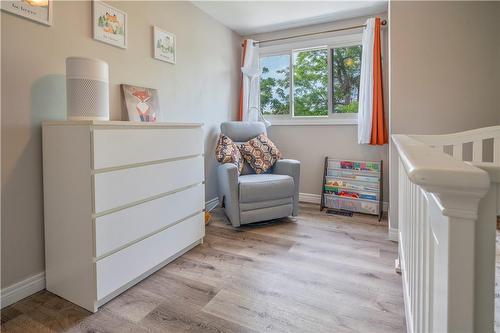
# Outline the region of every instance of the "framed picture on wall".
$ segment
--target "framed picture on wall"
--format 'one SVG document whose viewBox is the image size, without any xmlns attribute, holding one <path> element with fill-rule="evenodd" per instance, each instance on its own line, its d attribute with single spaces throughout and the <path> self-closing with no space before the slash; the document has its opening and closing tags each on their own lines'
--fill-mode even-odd
<svg viewBox="0 0 500 333">
<path fill-rule="evenodd" d="M 167 32 L 154 25 L 153 30 L 154 58 L 174 64 L 176 63 L 176 38 L 174 34 Z"/>
<path fill-rule="evenodd" d="M 126 13 L 111 6 L 101 1 L 95 0 L 93 2 L 93 13 L 92 17 L 93 23 L 93 37 L 94 39 L 108 44 L 122 48 L 127 48 L 127 15 Z"/>
<path fill-rule="evenodd" d="M 50 26 L 52 25 L 52 16 L 53 4 L 52 0 L 16 0 L 12 1 L 2 0 L 1 3 L 1 9 L 4 11 L 9 12 L 34 21 Z"/>
</svg>

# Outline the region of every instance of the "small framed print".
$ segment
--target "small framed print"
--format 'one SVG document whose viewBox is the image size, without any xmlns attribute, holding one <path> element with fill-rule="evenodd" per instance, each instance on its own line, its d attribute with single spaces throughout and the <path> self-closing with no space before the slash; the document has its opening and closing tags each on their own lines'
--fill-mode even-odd
<svg viewBox="0 0 500 333">
<path fill-rule="evenodd" d="M 34 21 L 50 26 L 52 25 L 52 18 L 53 4 L 52 0 L 15 0 L 13 1 L 1 0 L 1 9 L 4 11 L 9 12 Z"/>
<path fill-rule="evenodd" d="M 94 39 L 108 44 L 122 48 L 127 48 L 127 15 L 126 13 L 98 0 L 93 0 L 93 37 Z"/>
<path fill-rule="evenodd" d="M 176 63 L 176 38 L 174 34 L 165 31 L 154 25 L 153 31 L 154 51 L 154 58 L 174 64 Z"/>
</svg>

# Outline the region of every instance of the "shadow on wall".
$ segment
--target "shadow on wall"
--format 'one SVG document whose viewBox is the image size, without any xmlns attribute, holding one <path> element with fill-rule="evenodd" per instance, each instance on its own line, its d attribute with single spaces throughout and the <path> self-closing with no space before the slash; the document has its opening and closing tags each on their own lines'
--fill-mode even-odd
<svg viewBox="0 0 500 333">
<path fill-rule="evenodd" d="M 65 75 L 48 75 L 38 79 L 32 84 L 31 91 L 31 106 L 32 124 L 41 131 L 41 122 L 48 120 L 66 120 L 66 79 Z"/>
<path fill-rule="evenodd" d="M 211 186 L 206 188 L 206 201 L 211 200 L 217 196 L 217 167 L 218 163 L 215 158 L 215 150 L 219 133 L 219 123 L 215 124 L 204 124 L 205 132 L 205 145 L 204 149 L 205 157 L 205 178 L 207 185 L 210 181 Z"/>
<path fill-rule="evenodd" d="M 18 276 L 11 276 L 2 268 L 2 287 L 43 271 L 44 256 L 43 241 L 43 199 L 41 122 L 45 120 L 66 119 L 65 75 L 49 75 L 37 79 L 31 86 L 30 126 L 7 125 L 4 129 L 5 144 L 3 148 L 5 153 L 4 157 L 14 162 L 5 169 L 2 200 L 2 249 L 10 249 L 9 253 L 2 251 L 2 267 L 15 267 L 16 263 L 10 261 L 31 262 L 26 267 L 38 267 L 39 271 L 29 272 L 17 272 Z M 27 241 L 22 244 L 10 242 L 24 238 Z M 14 233 L 19 233 L 23 235 L 13 237 Z M 16 115 L 14 114 L 8 118 L 15 119 Z M 33 253 L 37 254 L 38 258 L 33 258 Z M 13 120 L 5 123 L 15 123 Z M 13 253 L 17 253 L 14 258 Z"/>
</svg>

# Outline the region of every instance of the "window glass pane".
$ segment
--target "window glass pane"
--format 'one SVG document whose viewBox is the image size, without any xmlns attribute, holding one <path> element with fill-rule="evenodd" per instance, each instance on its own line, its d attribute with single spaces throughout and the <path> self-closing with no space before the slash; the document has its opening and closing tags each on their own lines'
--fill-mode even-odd
<svg viewBox="0 0 500 333">
<path fill-rule="evenodd" d="M 293 85 L 294 101 L 294 116 L 324 116 L 328 115 L 328 76 L 327 53 L 327 49 L 315 49 L 295 52 L 293 53 L 294 67 Z"/>
<path fill-rule="evenodd" d="M 290 113 L 289 89 L 290 85 L 289 83 L 290 57 L 287 53 L 286 55 L 281 55 L 262 57 L 260 59 L 260 67 L 262 72 L 260 79 L 260 105 L 262 113 L 278 115 Z"/>
<path fill-rule="evenodd" d="M 333 91 L 333 107 L 332 109 L 334 113 L 357 113 L 358 111 L 359 88 L 361 65 L 361 46 L 344 47 L 332 49 Z"/>
</svg>

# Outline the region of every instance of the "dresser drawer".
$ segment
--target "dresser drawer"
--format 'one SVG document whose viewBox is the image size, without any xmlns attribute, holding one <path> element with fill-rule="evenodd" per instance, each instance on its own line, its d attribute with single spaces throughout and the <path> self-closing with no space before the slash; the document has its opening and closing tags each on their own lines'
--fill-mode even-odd
<svg viewBox="0 0 500 333">
<path fill-rule="evenodd" d="M 118 170 L 96 174 L 94 176 L 95 209 L 95 213 L 98 213 L 168 192 L 187 186 L 202 182 L 204 177 L 204 162 L 202 156 L 191 158 L 144 166 Z"/>
<path fill-rule="evenodd" d="M 156 129 L 95 129 L 93 132 L 93 150 L 94 154 L 93 163 L 93 168 L 97 169 L 113 167 L 180 157 L 196 155 L 203 153 L 203 133 L 201 128 L 184 128 L 170 129 L 166 128 Z"/>
<path fill-rule="evenodd" d="M 197 186 L 125 209 L 96 218 L 95 225 L 96 257 L 99 257 L 107 253 L 168 226 L 188 216 L 200 211 L 204 209 L 204 189 L 202 183 Z"/>
<path fill-rule="evenodd" d="M 130 246 L 101 260 L 97 261 L 96 266 L 97 296 L 98 300 L 102 299 L 114 291 L 125 285 L 173 256 L 181 250 L 192 244 L 204 236 L 204 225 L 203 212 L 163 231 Z"/>
</svg>

